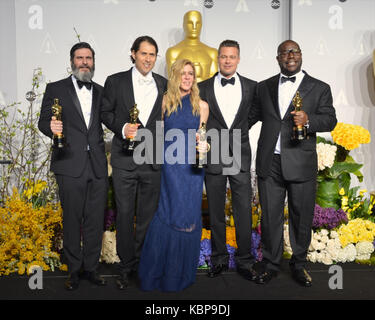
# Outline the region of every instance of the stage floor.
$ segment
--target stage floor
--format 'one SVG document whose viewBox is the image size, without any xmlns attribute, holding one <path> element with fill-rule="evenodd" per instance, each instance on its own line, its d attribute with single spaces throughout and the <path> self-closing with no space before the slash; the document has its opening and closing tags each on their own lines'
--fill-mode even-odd
<svg viewBox="0 0 375 320">
<path fill-rule="evenodd" d="M 64 284 L 67 274 L 59 271 L 51 272 L 43 272 L 43 289 L 30 290 L 29 285 L 29 277 L 14 274 L 0 277 L 0 300 L 17 299 L 29 300 L 42 299 L 59 299 L 77 300 L 81 299 L 120 300 L 176 300 L 219 300 L 223 300 L 272 300 L 276 299 L 289 300 L 307 300 L 359 299 L 363 300 L 375 299 L 375 267 L 366 266 L 353 263 L 348 263 L 339 265 L 342 269 L 342 289 L 329 289 L 330 278 L 338 276 L 338 272 L 329 273 L 329 266 L 309 263 L 308 268 L 313 279 L 313 286 L 309 288 L 303 288 L 292 280 L 287 261 L 283 261 L 281 273 L 267 285 L 258 285 L 244 279 L 234 271 L 229 271 L 214 279 L 207 278 L 205 270 L 198 270 L 195 284 L 181 292 L 176 293 L 150 292 L 144 292 L 140 290 L 137 282 L 134 278 L 127 289 L 123 291 L 117 290 L 115 282 L 115 269 L 113 265 L 101 264 L 99 271 L 107 280 L 108 284 L 104 287 L 98 287 L 82 279 L 79 288 L 75 291 L 69 292 L 64 289 Z M 331 283 L 338 283 L 331 279 Z"/>
</svg>

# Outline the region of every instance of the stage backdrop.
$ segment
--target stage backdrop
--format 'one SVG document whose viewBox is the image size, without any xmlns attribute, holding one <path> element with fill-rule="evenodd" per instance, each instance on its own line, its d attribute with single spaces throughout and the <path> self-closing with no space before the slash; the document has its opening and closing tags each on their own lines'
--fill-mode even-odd
<svg viewBox="0 0 375 320">
<path fill-rule="evenodd" d="M 153 37 L 159 45 L 159 56 L 154 71 L 166 76 L 165 51 L 184 38 L 182 23 L 184 13 L 189 10 L 198 10 L 202 13 L 203 23 L 201 41 L 216 48 L 223 39 L 236 39 L 241 45 L 241 62 L 238 70 L 242 75 L 259 81 L 278 73 L 279 69 L 275 58 L 277 46 L 283 40 L 291 38 L 300 43 L 303 53 L 303 68 L 311 75 L 329 83 L 332 89 L 338 120 L 342 122 L 361 125 L 370 131 L 374 141 L 367 145 L 363 145 L 352 153 L 356 161 L 363 163 L 364 185 L 369 190 L 375 190 L 375 89 L 372 68 L 372 51 L 375 47 L 375 1 L 370 0 L 171 0 L 0 0 L 0 105 L 18 101 L 25 102 L 25 93 L 31 89 L 31 81 L 34 69 L 41 67 L 45 81 L 55 81 L 68 75 L 69 63 L 69 51 L 72 45 L 78 41 L 74 29 L 78 32 L 81 40 L 91 43 L 96 52 L 96 69 L 95 80 L 102 85 L 108 75 L 130 68 L 130 47 L 136 37 L 147 34 Z M 252 149 L 255 156 L 260 123 L 250 131 Z M 38 90 L 43 93 L 44 86 Z"/>
</svg>

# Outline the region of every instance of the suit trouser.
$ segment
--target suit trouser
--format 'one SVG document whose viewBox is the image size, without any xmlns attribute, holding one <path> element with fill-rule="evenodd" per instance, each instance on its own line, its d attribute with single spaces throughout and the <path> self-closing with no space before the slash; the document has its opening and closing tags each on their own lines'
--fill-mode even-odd
<svg viewBox="0 0 375 320">
<path fill-rule="evenodd" d="M 102 237 L 104 229 L 104 217 L 107 200 L 108 181 L 108 177 L 97 178 L 92 168 L 89 159 L 80 177 L 72 177 L 56 174 L 56 179 L 59 189 L 59 194 L 63 212 L 63 242 L 64 256 L 67 260 L 68 268 L 70 273 L 77 272 L 82 268 L 86 271 L 90 272 L 95 271 L 98 265 L 102 246 Z"/>
<path fill-rule="evenodd" d="M 261 223 L 263 260 L 267 269 L 279 270 L 284 248 L 283 236 L 284 216 L 284 206 L 286 195 L 288 196 L 288 215 L 289 235 L 291 246 L 293 253 L 290 263 L 291 267 L 297 269 L 304 267 L 308 249 L 311 239 L 311 231 L 315 204 L 316 184 L 316 178 L 306 181 L 300 182 L 286 181 L 282 174 L 280 155 L 274 155 L 270 172 L 267 178 L 258 178 L 259 197 L 262 210 Z"/>
<path fill-rule="evenodd" d="M 211 261 L 213 265 L 223 264 L 228 265 L 229 254 L 226 247 L 226 232 L 225 209 L 227 179 L 229 179 L 232 197 L 232 201 L 233 215 L 235 224 L 236 236 L 236 240 L 238 248 L 235 255 L 235 260 L 238 267 L 248 267 L 254 263 L 254 258 L 251 254 L 251 241 L 252 225 L 251 202 L 251 181 L 250 172 L 241 172 L 236 175 L 218 175 L 206 173 L 205 180 L 207 195 L 211 234 L 211 242 L 212 250 Z"/>
<path fill-rule="evenodd" d="M 116 241 L 117 253 L 121 261 L 119 264 L 119 273 L 127 273 L 137 270 L 143 244 L 147 229 L 157 208 L 160 192 L 160 170 L 153 170 L 150 165 L 144 164 L 131 171 L 117 168 L 114 167 L 112 173 L 117 212 L 116 221 Z M 136 227 L 134 227 L 134 216 L 136 216 Z"/>
</svg>

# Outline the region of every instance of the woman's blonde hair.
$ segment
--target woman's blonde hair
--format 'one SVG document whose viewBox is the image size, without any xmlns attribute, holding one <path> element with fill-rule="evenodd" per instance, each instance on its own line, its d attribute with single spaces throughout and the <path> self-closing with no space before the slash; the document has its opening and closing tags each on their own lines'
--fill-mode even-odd
<svg viewBox="0 0 375 320">
<path fill-rule="evenodd" d="M 168 117 L 172 112 L 176 112 L 179 106 L 181 106 L 181 94 L 180 90 L 181 80 L 181 76 L 183 69 L 186 65 L 191 65 L 193 72 L 194 77 L 193 84 L 191 90 L 190 96 L 190 100 L 192 107 L 192 111 L 194 115 L 200 115 L 199 104 L 200 99 L 199 94 L 199 90 L 196 79 L 196 74 L 195 69 L 193 64 L 190 60 L 186 59 L 181 59 L 174 62 L 171 67 L 170 78 L 168 82 L 167 92 L 165 93 L 164 100 L 164 107 L 167 112 Z"/>
</svg>

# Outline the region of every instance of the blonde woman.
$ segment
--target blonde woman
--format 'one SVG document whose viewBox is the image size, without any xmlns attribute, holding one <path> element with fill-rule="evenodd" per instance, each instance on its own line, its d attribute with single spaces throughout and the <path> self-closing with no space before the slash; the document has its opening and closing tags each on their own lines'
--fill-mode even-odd
<svg viewBox="0 0 375 320">
<path fill-rule="evenodd" d="M 164 163 L 162 168 L 161 189 L 158 208 L 148 229 L 142 251 L 139 268 L 139 276 L 142 289 L 148 291 L 155 289 L 165 291 L 179 291 L 194 283 L 199 256 L 201 233 L 201 206 L 204 169 L 197 169 L 191 163 L 193 157 L 195 160 L 195 133 L 203 122 L 207 122 L 209 109 L 207 103 L 200 99 L 194 67 L 190 60 L 178 60 L 172 65 L 168 88 L 163 100 L 164 130 L 165 137 L 164 150 Z M 207 151 L 207 145 L 203 143 L 199 144 L 200 151 Z"/>
</svg>

